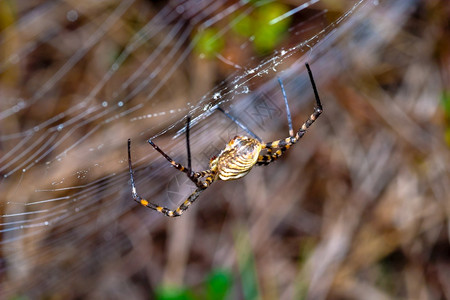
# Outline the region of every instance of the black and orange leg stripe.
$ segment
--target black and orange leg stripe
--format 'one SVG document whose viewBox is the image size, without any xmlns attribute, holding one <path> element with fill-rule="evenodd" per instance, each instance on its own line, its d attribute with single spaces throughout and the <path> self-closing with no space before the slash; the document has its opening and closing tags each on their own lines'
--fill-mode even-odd
<svg viewBox="0 0 450 300">
<path fill-rule="evenodd" d="M 199 188 L 191 194 L 176 210 L 170 210 L 169 208 L 157 205 L 146 200 L 134 193 L 133 194 L 133 199 L 137 202 L 144 206 L 152 209 L 165 215 L 165 216 L 172 217 L 177 217 L 182 215 L 184 211 L 188 209 L 191 204 L 197 199 L 200 194 L 204 189 L 205 188 Z"/>
<path fill-rule="evenodd" d="M 130 179 L 131 181 L 132 196 L 135 201 L 144 206 L 159 212 L 169 217 L 177 217 L 182 215 L 185 210 L 197 199 L 201 192 L 207 188 L 213 181 L 214 183 L 216 173 L 209 170 L 208 171 L 196 172 L 201 175 L 206 176 L 205 181 L 198 180 L 199 187 L 175 210 L 170 209 L 148 201 L 137 194 L 136 186 L 135 185 L 134 174 L 132 169 L 131 154 L 130 147 L 131 149 L 131 141 L 129 138 L 128 143 L 128 159 Z"/>
<path fill-rule="evenodd" d="M 302 126 L 296 135 L 297 140 L 301 138 L 309 127 L 310 127 L 321 114 L 323 111 L 323 107 L 322 107 L 320 99 L 311 70 L 308 63 L 305 63 L 313 90 L 316 102 L 316 106 L 314 107 L 314 111 L 308 119 Z"/>
<path fill-rule="evenodd" d="M 308 129 L 314 122 L 322 112 L 322 108 L 315 107 L 314 113 L 309 117 L 296 134 L 295 136 L 267 143 L 262 145 L 262 149 L 267 149 L 268 153 L 265 155 L 260 155 L 256 164 L 259 165 L 266 165 L 272 162 L 280 157 L 286 151 L 293 145 L 298 142 L 299 139 L 301 139 Z M 272 152 L 276 149 L 279 149 L 274 152 Z"/>
<path fill-rule="evenodd" d="M 272 162 L 279 158 L 281 156 L 290 148 L 292 144 L 289 144 L 279 149 L 274 152 L 272 150 L 265 155 L 260 155 L 258 158 L 258 162 L 257 160 L 256 165 L 267 165 Z"/>
<path fill-rule="evenodd" d="M 306 69 L 307 69 L 311 84 L 314 94 L 316 102 L 316 104 L 314 108 L 314 111 L 310 116 L 304 123 L 296 134 L 295 137 L 296 141 L 295 142 L 302 138 L 304 134 L 305 134 L 307 130 L 315 121 L 321 114 L 323 110 L 318 92 L 315 83 L 310 67 L 308 63 L 305 63 Z"/>
<path fill-rule="evenodd" d="M 278 79 L 282 90 L 286 108 L 288 119 L 289 131 L 290 137 L 284 139 L 271 142 L 262 145 L 262 149 L 267 149 L 267 154 L 259 156 L 256 165 L 266 165 L 274 161 L 284 154 L 290 147 L 303 137 L 307 130 L 315 121 L 321 114 L 323 110 L 318 92 L 315 83 L 313 76 L 308 63 L 305 63 L 313 90 L 316 102 L 313 113 L 309 117 L 294 136 L 293 133 L 291 120 L 289 108 L 284 88 L 281 79 Z M 272 152 L 276 149 L 279 149 L 274 152 Z"/>
<path fill-rule="evenodd" d="M 267 165 L 277 159 L 294 144 L 298 141 L 295 137 L 289 137 L 282 140 L 279 140 L 267 143 L 262 145 L 262 149 L 266 149 L 267 150 L 267 154 L 259 156 L 256 165 Z"/>
<path fill-rule="evenodd" d="M 205 173 L 203 172 L 194 172 L 188 168 L 187 168 L 181 164 L 177 163 L 155 144 L 152 140 L 148 140 L 148 143 L 152 146 L 164 157 L 170 162 L 173 167 L 180 171 L 185 173 L 196 185 L 198 188 L 202 187 L 201 181 L 198 179 L 199 175 Z"/>
<path fill-rule="evenodd" d="M 211 174 L 211 170 L 205 170 L 207 171 L 195 172 L 195 177 L 199 178 L 204 177 Z"/>
<path fill-rule="evenodd" d="M 175 217 L 179 216 L 197 199 L 201 192 L 207 188 L 213 181 L 214 183 L 215 173 L 208 170 L 209 171 L 197 172 L 200 174 L 208 175 L 205 179 L 205 181 L 198 180 L 198 185 L 201 185 L 175 210 L 170 210 L 169 208 L 161 206 L 157 204 L 152 203 L 138 195 L 137 193 L 132 166 L 131 157 L 131 140 L 129 139 L 127 144 L 128 148 L 128 157 L 129 171 L 131 183 L 131 189 L 133 200 L 144 206 L 159 212 L 169 217 Z"/>
</svg>

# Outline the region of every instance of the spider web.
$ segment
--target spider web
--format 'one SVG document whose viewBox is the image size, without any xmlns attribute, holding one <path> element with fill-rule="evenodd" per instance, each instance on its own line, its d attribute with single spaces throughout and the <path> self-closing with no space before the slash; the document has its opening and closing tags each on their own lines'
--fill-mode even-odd
<svg viewBox="0 0 450 300">
<path fill-rule="evenodd" d="M 323 1 L 313 0 L 282 6 L 286 9 L 271 19 L 272 25 L 288 21 L 287 34 L 289 39 L 282 40 L 262 56 L 255 51 L 255 36 L 237 38 L 227 53 L 215 52 L 211 58 L 200 49 L 203 33 L 213 32 L 213 41 L 219 41 L 230 36 L 237 24 L 273 1 L 204 1 L 182 0 L 152 5 L 144 1 L 123 1 L 87 1 L 80 3 L 69 1 L 31 1 L 19 4 L 2 4 L 12 18 L 1 32 L 0 47 L 4 49 L 0 64 L 1 77 L 0 134 L 1 151 L 0 166 L 2 198 L 0 220 L 2 253 L 1 276 L 8 279 L 2 289 L 9 295 L 28 289 L 31 295 L 41 295 L 45 291 L 65 290 L 64 284 L 86 268 L 96 269 L 104 256 L 110 258 L 137 245 L 140 236 L 148 234 L 148 228 L 161 226 L 163 218 L 149 211 L 140 212 L 139 222 L 123 222 L 123 217 L 138 206 L 131 199 L 127 166 L 126 140 L 131 137 L 133 162 L 139 193 L 157 203 L 175 208 L 194 188 L 186 178 L 171 168 L 146 142 L 149 137 L 177 161 L 186 162 L 184 132 L 185 115 L 192 115 L 191 139 L 194 170 L 206 170 L 210 158 L 218 153 L 232 136 L 244 131 L 215 109 L 220 105 L 266 141 L 287 137 L 286 116 L 277 77 L 283 79 L 293 115 L 312 112 L 312 91 L 303 65 L 308 60 L 319 85 L 345 68 L 342 51 L 333 47 L 343 36 L 352 31 L 352 46 L 371 51 L 395 34 L 396 26 L 386 30 L 373 25 L 383 12 L 399 26 L 416 1 L 347 1 L 344 7 L 333 7 Z M 45 280 L 29 276 L 30 272 L 43 272 Z M 383 39 L 377 40 L 377 29 L 383 32 Z M 215 79 L 215 71 L 223 75 Z"/>
</svg>

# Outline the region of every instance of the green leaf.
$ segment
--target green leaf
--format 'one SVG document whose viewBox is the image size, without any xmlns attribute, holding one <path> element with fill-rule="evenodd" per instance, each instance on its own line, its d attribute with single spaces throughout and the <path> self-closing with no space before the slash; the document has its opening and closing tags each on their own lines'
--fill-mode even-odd
<svg viewBox="0 0 450 300">
<path fill-rule="evenodd" d="M 235 33 L 244 37 L 249 37 L 253 35 L 254 33 L 254 23 L 252 19 L 249 15 L 245 14 L 235 14 L 237 15 L 233 15 L 233 21 L 235 22 L 231 22 L 232 26 L 232 29 Z"/>
<path fill-rule="evenodd" d="M 248 232 L 243 228 L 237 230 L 235 237 L 235 249 L 237 256 L 238 267 L 240 272 L 241 283 L 243 291 L 244 299 L 248 300 L 259 299 L 259 288 L 257 276 L 255 263 Z"/>
<path fill-rule="evenodd" d="M 255 13 L 256 15 L 256 23 L 254 37 L 254 45 L 256 50 L 261 53 L 266 53 L 271 51 L 280 43 L 288 29 L 291 21 L 290 17 L 286 18 L 274 23 L 270 23 L 278 17 L 289 11 L 287 6 L 280 3 L 269 3 L 258 8 Z"/>
<path fill-rule="evenodd" d="M 443 91 L 441 98 L 441 103 L 444 110 L 444 112 L 447 118 L 450 118 L 450 91 Z"/>
<path fill-rule="evenodd" d="M 232 277 L 230 272 L 226 270 L 214 270 L 209 276 L 206 282 L 207 299 L 212 300 L 220 300 L 225 299 L 232 287 Z"/>
<path fill-rule="evenodd" d="M 223 36 L 220 36 L 217 30 L 213 28 L 208 28 L 208 29 L 198 32 L 194 40 L 198 40 L 195 47 L 195 51 L 199 54 L 202 54 L 209 58 L 214 57 L 216 54 L 221 52 L 224 47 L 225 42 Z"/>
<path fill-rule="evenodd" d="M 252 14 L 248 15 L 244 14 L 234 14 L 232 17 L 232 30 L 239 35 L 247 38 L 252 37 L 255 50 L 260 53 L 263 54 L 270 52 L 280 43 L 285 36 L 291 22 L 291 17 L 288 17 L 274 23 L 272 23 L 275 19 L 289 11 L 289 7 L 281 3 L 262 1 L 255 1 L 254 5 L 257 6 Z"/>
<path fill-rule="evenodd" d="M 159 287 L 156 291 L 156 299 L 159 300 L 195 300 L 196 298 L 193 293 L 189 290 L 185 288 L 181 287 L 167 286 L 162 286 L 164 287 Z"/>
<path fill-rule="evenodd" d="M 0 30 L 2 30 L 12 25 L 16 22 L 17 18 L 15 6 L 15 2 L 13 1 L 0 1 Z"/>
<path fill-rule="evenodd" d="M 444 134 L 444 139 L 448 147 L 449 146 L 450 148 L 450 128 L 446 128 Z"/>
</svg>

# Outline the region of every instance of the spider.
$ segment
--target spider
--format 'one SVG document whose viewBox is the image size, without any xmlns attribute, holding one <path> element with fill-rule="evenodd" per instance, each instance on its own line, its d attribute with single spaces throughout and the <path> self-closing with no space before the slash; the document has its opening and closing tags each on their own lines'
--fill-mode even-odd
<svg viewBox="0 0 450 300">
<path fill-rule="evenodd" d="M 190 116 L 187 117 L 186 128 L 186 135 L 188 162 L 187 168 L 181 164 L 176 162 L 171 158 L 150 139 L 147 141 L 151 146 L 170 162 L 173 167 L 186 174 L 191 181 L 196 185 L 197 189 L 175 210 L 152 203 L 137 194 L 132 167 L 130 150 L 132 141 L 128 138 L 128 154 L 129 172 L 131 180 L 131 190 L 133 199 L 142 205 L 157 211 L 169 217 L 177 217 L 182 215 L 185 210 L 197 199 L 201 192 L 207 189 L 214 181 L 219 180 L 225 181 L 238 179 L 243 177 L 249 173 L 253 166 L 258 165 L 267 165 L 276 160 L 303 136 L 307 130 L 321 114 L 323 110 L 313 76 L 308 63 L 305 64 L 307 69 L 315 97 L 316 104 L 314 108 L 314 111 L 295 134 L 292 126 L 292 122 L 287 99 L 285 91 L 281 80 L 278 79 L 283 95 L 287 114 L 289 129 L 289 137 L 283 139 L 265 143 L 254 134 L 235 119 L 219 107 L 218 109 L 249 133 L 253 137 L 243 136 L 235 136 L 220 153 L 217 157 L 213 157 L 210 161 L 208 170 L 198 172 L 194 172 L 191 168 L 191 159 L 189 141 L 189 128 Z"/>
</svg>

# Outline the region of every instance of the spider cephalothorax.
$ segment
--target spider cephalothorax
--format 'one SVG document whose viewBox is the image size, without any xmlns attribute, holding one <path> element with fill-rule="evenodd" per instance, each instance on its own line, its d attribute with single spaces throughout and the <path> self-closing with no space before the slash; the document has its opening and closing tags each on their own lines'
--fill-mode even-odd
<svg viewBox="0 0 450 300">
<path fill-rule="evenodd" d="M 237 136 L 230 140 L 230 141 L 217 157 L 212 158 L 209 165 L 210 169 L 205 171 L 197 172 L 192 171 L 191 164 L 189 141 L 189 124 L 190 118 L 187 119 L 186 132 L 188 159 L 188 168 L 176 162 L 157 146 L 151 139 L 147 141 L 177 169 L 187 174 L 188 177 L 198 188 L 174 211 L 167 208 L 150 202 L 139 196 L 136 190 L 131 162 L 130 145 L 132 141 L 128 140 L 128 157 L 133 199 L 143 205 L 162 213 L 167 216 L 172 217 L 180 216 L 197 198 L 201 192 L 207 188 L 215 181 L 219 179 L 224 181 L 238 179 L 248 174 L 254 165 L 266 165 L 276 160 L 302 137 L 313 122 L 319 117 L 322 112 L 322 107 L 312 74 L 308 64 L 305 64 L 308 72 L 315 96 L 316 104 L 314 111 L 295 134 L 293 128 L 286 95 L 281 80 L 279 79 L 285 103 L 288 120 L 289 130 L 289 137 L 268 143 L 264 143 L 253 133 L 220 108 L 217 109 L 221 111 L 255 138 L 244 136 Z M 260 153 L 265 149 L 265 154 Z"/>
</svg>

